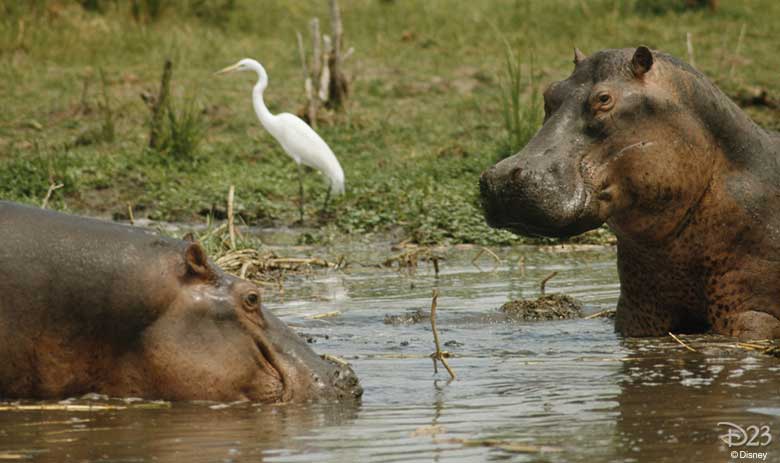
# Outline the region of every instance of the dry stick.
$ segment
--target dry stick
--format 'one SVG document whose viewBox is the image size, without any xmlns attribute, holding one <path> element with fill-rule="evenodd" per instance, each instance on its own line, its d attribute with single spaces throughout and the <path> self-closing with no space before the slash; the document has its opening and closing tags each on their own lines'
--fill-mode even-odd
<svg viewBox="0 0 780 463">
<path fill-rule="evenodd" d="M 308 104 L 307 113 L 311 126 L 316 128 L 317 115 L 320 103 L 318 92 L 314 92 L 314 85 L 319 82 L 322 67 L 321 56 L 321 35 L 319 27 L 319 22 L 318 18 L 313 18 L 310 22 L 310 26 L 312 38 L 312 55 L 310 77 L 307 83 L 307 92 Z"/>
<path fill-rule="evenodd" d="M 133 210 L 132 206 L 130 202 L 128 202 L 127 205 L 129 221 L 131 225 L 134 225 L 134 217 Z"/>
<path fill-rule="evenodd" d="M 526 261 L 525 256 L 521 256 L 518 261 L 518 265 L 520 270 L 521 276 L 521 277 L 525 277 L 526 276 L 525 259 Z"/>
<path fill-rule="evenodd" d="M 302 37 L 300 33 L 296 31 L 296 34 L 299 51 L 299 55 L 301 62 L 306 100 L 306 117 L 310 126 L 316 129 L 316 120 L 312 118 L 314 93 L 313 89 L 312 78 L 309 72 L 306 62 L 306 55 Z"/>
<path fill-rule="evenodd" d="M 729 79 L 732 80 L 734 75 L 736 65 L 736 61 L 739 57 L 743 41 L 745 36 L 746 30 L 746 23 L 743 23 L 741 27 L 740 32 L 735 50 L 735 56 L 732 61 L 732 65 L 729 72 Z"/>
<path fill-rule="evenodd" d="M 330 98 L 330 93 L 331 71 L 329 65 L 330 58 L 332 53 L 332 46 L 330 37 L 327 35 L 323 35 L 322 39 L 323 43 L 322 65 L 319 82 L 319 90 L 318 95 L 321 102 L 328 102 Z"/>
<path fill-rule="evenodd" d="M 692 37 L 692 33 L 690 32 L 686 32 L 686 44 L 689 64 L 693 67 L 695 67 L 694 53 Z"/>
<path fill-rule="evenodd" d="M 678 343 L 688 350 L 692 352 L 698 352 L 698 351 L 692 348 L 671 332 L 667 333 Z"/>
<path fill-rule="evenodd" d="M 41 208 L 45 209 L 46 208 L 51 197 L 54 191 L 64 187 L 64 184 L 59 184 L 51 183 L 49 186 L 48 190 L 42 203 Z"/>
<path fill-rule="evenodd" d="M 341 52 L 343 37 L 343 30 L 340 13 L 337 0 L 330 0 L 331 27 L 332 39 L 332 53 L 328 61 L 328 65 L 331 77 L 330 82 L 330 99 L 331 107 L 338 110 L 342 108 L 346 97 L 347 84 L 341 70 L 341 65 L 342 61 Z"/>
<path fill-rule="evenodd" d="M 152 120 L 149 138 L 149 147 L 154 149 L 159 147 L 159 139 L 162 129 L 162 123 L 164 112 L 166 108 L 170 85 L 170 81 L 172 73 L 172 63 L 170 59 L 165 59 L 163 74 L 161 80 L 161 84 L 159 93 L 152 107 Z"/>
<path fill-rule="evenodd" d="M 546 295 L 545 294 L 545 291 L 546 283 L 551 279 L 557 276 L 558 272 L 554 271 L 542 280 L 540 284 L 540 291 L 542 296 Z"/>
<path fill-rule="evenodd" d="M 228 195 L 228 205 L 227 203 L 228 211 L 228 228 L 229 234 L 230 244 L 231 250 L 236 248 L 234 221 L 234 197 L 235 189 L 234 185 L 230 185 Z"/>
<path fill-rule="evenodd" d="M 436 362 L 437 360 L 441 362 L 448 372 L 453 380 L 456 379 L 456 375 L 448 364 L 444 355 L 445 353 L 441 349 L 438 332 L 436 326 L 436 315 L 437 301 L 439 293 L 437 289 L 434 289 L 432 293 L 431 312 L 430 316 L 431 320 L 431 324 L 436 350 L 431 356 L 434 367 L 434 373 L 437 373 L 437 366 Z"/>
</svg>

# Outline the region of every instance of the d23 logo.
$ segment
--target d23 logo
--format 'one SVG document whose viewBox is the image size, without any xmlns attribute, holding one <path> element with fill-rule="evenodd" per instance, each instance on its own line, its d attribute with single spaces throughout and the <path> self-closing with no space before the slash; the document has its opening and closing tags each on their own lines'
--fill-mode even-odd
<svg viewBox="0 0 780 463">
<path fill-rule="evenodd" d="M 771 428 L 767 425 L 751 425 L 744 428 L 736 424 L 729 422 L 717 422 L 718 427 L 725 426 L 729 429 L 725 434 L 718 436 L 729 448 L 737 446 L 744 446 L 763 447 L 769 445 L 772 441 Z"/>
</svg>

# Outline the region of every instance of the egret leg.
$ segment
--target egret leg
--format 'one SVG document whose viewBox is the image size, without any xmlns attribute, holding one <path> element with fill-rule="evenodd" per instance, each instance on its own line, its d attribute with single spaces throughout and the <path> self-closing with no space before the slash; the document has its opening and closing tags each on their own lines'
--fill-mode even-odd
<svg viewBox="0 0 780 463">
<path fill-rule="evenodd" d="M 331 194 L 332 186 L 333 185 L 329 185 L 328 188 L 325 199 L 323 207 L 323 213 L 327 213 L 327 211 Z"/>
<path fill-rule="evenodd" d="M 299 195 L 300 199 L 299 208 L 300 222 L 303 223 L 304 217 L 304 189 L 302 179 L 302 167 L 300 163 L 298 163 L 298 169 L 299 191 Z"/>
</svg>

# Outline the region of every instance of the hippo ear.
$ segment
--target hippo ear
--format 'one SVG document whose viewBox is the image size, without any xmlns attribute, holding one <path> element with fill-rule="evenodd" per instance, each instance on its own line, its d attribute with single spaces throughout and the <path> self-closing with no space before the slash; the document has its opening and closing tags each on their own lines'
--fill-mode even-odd
<svg viewBox="0 0 780 463">
<path fill-rule="evenodd" d="M 580 50 L 576 47 L 574 49 L 574 59 L 573 61 L 576 67 L 578 65 L 588 57 Z"/>
<path fill-rule="evenodd" d="M 214 275 L 214 273 L 208 262 L 208 258 L 205 251 L 199 243 L 193 243 L 188 245 L 185 251 L 185 262 L 187 269 L 187 274 L 207 280 L 212 279 Z"/>
<path fill-rule="evenodd" d="M 636 49 L 631 62 L 631 67 L 634 74 L 637 78 L 642 78 L 651 68 L 653 64 L 653 58 L 652 53 L 646 46 L 641 46 Z"/>
</svg>

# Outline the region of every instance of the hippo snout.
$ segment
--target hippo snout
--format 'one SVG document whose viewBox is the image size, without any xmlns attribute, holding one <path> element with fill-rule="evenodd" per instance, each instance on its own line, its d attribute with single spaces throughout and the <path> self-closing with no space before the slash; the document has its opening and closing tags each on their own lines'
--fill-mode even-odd
<svg viewBox="0 0 780 463">
<path fill-rule="evenodd" d="M 564 237 L 575 235 L 599 225 L 600 221 L 589 216 L 590 197 L 574 162 L 568 162 L 564 159 L 558 160 L 528 156 L 521 153 L 504 160 L 484 171 L 480 177 L 480 188 L 481 200 L 486 220 L 491 227 L 507 229 L 521 235 Z M 528 165 L 529 161 L 537 161 L 538 166 Z"/>
<path fill-rule="evenodd" d="M 323 355 L 323 359 L 331 364 L 333 368 L 330 374 L 329 382 L 331 383 L 339 400 L 352 398 L 353 399 L 361 397 L 363 393 L 363 389 L 359 383 L 358 377 L 349 365 L 340 363 Z"/>
</svg>

